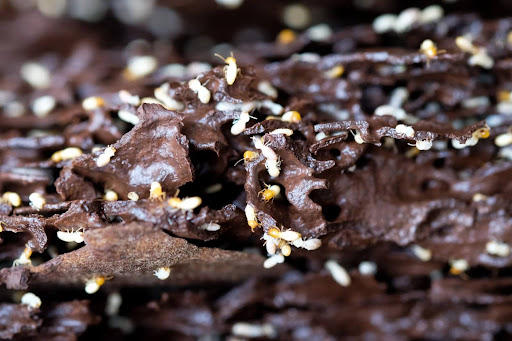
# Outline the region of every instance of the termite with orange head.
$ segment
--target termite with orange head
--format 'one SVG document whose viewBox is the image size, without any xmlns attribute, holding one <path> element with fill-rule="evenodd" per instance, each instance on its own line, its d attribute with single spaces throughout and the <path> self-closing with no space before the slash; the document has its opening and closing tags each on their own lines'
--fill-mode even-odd
<svg viewBox="0 0 512 341">
<path fill-rule="evenodd" d="M 266 185 L 266 188 L 260 191 L 258 194 L 261 197 L 263 201 L 267 202 L 271 200 L 280 194 L 281 188 L 277 185 Z"/>
<path fill-rule="evenodd" d="M 281 231 L 279 228 L 275 227 L 271 227 L 267 232 L 268 235 L 274 238 L 278 239 L 282 239 L 289 242 L 293 242 L 301 238 L 301 234 L 298 232 L 288 229 L 290 230 Z"/>
<path fill-rule="evenodd" d="M 240 71 L 237 65 L 236 59 L 234 57 L 232 51 L 230 57 L 225 58 L 218 54 L 214 54 L 221 59 L 227 64 L 224 68 L 225 77 L 228 84 L 228 85 L 232 85 L 235 81 L 238 73 Z"/>
<path fill-rule="evenodd" d="M 254 232 L 254 229 L 260 226 L 260 224 L 257 219 L 256 214 L 256 212 L 253 206 L 249 204 L 247 204 L 245 208 L 245 213 L 248 225 L 251 227 L 251 231 Z"/>
<path fill-rule="evenodd" d="M 28 265 L 32 265 L 32 263 L 30 258 L 32 254 L 32 250 L 27 244 L 26 246 L 19 258 L 14 260 L 13 262 L 13 266 Z"/>
<path fill-rule="evenodd" d="M 163 192 L 162 187 L 160 183 L 155 181 L 155 182 L 152 183 L 150 189 L 150 193 L 149 198 L 151 199 L 155 199 L 161 201 L 165 199 L 166 194 L 167 193 Z"/>
<path fill-rule="evenodd" d="M 182 199 L 178 197 L 179 191 L 180 190 L 178 190 L 175 195 L 175 196 L 169 199 L 168 202 L 169 206 L 173 208 L 180 209 L 186 211 L 192 211 L 196 208 L 201 205 L 202 201 L 202 199 L 198 196 L 190 197 L 186 197 Z"/>
<path fill-rule="evenodd" d="M 86 293 L 91 294 L 92 294 L 96 293 L 105 282 L 106 278 L 103 276 L 96 276 L 86 281 L 85 288 L 84 288 Z"/>
<path fill-rule="evenodd" d="M 443 50 L 438 50 L 437 46 L 432 40 L 428 39 L 425 39 L 420 46 L 420 52 L 424 54 L 426 56 L 427 60 L 427 64 L 434 58 L 438 56 L 438 55 L 447 51 Z"/>
</svg>

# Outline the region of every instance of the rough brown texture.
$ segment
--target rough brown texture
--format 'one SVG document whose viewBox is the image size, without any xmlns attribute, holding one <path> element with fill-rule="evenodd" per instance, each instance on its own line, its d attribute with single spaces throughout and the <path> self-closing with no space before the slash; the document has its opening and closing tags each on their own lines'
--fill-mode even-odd
<svg viewBox="0 0 512 341">
<path fill-rule="evenodd" d="M 512 29 L 505 2 L 490 10 L 475 2 L 442 5 L 447 12 L 437 23 L 414 22 L 408 32 L 376 34 L 370 23 L 379 13 L 401 11 L 399 1 L 378 1 L 370 9 L 351 1 L 310 3 L 315 22 L 325 20 L 334 30 L 324 41 L 314 40 L 306 30 L 289 43 L 272 41 L 278 32 L 284 3 L 246 0 L 239 9 L 229 11 L 209 2 L 159 1 L 173 7 L 184 22 L 180 29 L 163 35 L 150 27 L 155 18 L 133 22 L 114 5 L 111 14 L 99 23 L 89 24 L 69 18 L 48 19 L 33 11 L 6 6 L 0 10 L 4 64 L 0 65 L 0 194 L 12 190 L 22 197 L 20 208 L 0 199 L 0 285 L 0 338 L 54 340 L 83 338 L 204 340 L 230 337 L 237 322 L 271 326 L 272 332 L 265 337 L 283 340 L 418 340 L 497 340 L 511 338 L 511 254 L 491 255 L 485 246 L 493 240 L 512 246 L 512 147 L 495 145 L 494 138 L 510 131 L 512 47 L 508 34 Z M 264 270 L 266 232 L 273 227 L 298 231 L 303 238 L 320 238 L 323 246 L 313 251 L 293 247 L 284 264 Z M 161 83 L 169 83 L 166 95 L 181 103 L 183 109 L 171 110 L 161 104 L 126 104 L 118 91 L 151 98 Z M 49 69 L 52 79 L 46 89 L 34 89 L 20 77 L 20 66 L 30 59 Z M 476 48 L 485 49 L 495 64 L 489 69 L 469 64 L 472 54 L 459 50 L 454 39 L 470 32 Z M 129 57 L 152 54 L 160 66 L 147 76 L 130 80 L 125 69 Z M 375 115 L 376 108 L 394 101 L 397 89 L 408 94 L 398 104 L 407 114 L 406 119 Z M 280 175 L 272 179 L 265 166 L 266 158 L 253 144 L 257 138 L 279 156 Z M 351 285 L 344 287 L 334 281 L 324 263 L 332 258 L 350 273 Z M 43 95 L 53 96 L 57 106 L 45 117 L 31 113 L 32 102 Z M 234 84 L 227 85 L 224 63 L 213 52 L 227 56 L 233 50 L 239 70 Z M 193 210 L 176 209 L 167 199 L 201 196 L 201 205 Z M 469 141 L 488 123 L 491 135 L 474 146 L 456 150 L 453 144 Z M 84 152 L 73 160 L 51 161 L 53 152 L 76 146 Z M 212 93 L 209 103 L 202 103 L 187 82 L 195 78 Z M 57 239 L 57 231 L 83 231 L 85 243 L 73 244 Z M 25 291 L 35 292 L 44 302 L 39 310 L 18 303 Z M 432 59 L 417 50 L 424 39 L 432 39 L 441 51 Z M 94 296 L 83 291 L 85 282 L 100 275 L 107 281 Z M 252 116 L 241 134 L 234 135 L 229 131 L 245 109 Z M 88 96 L 100 96 L 106 104 L 94 110 L 85 110 L 80 103 Z M 252 233 L 243 210 L 247 204 L 254 206 L 259 225 Z M 228 50 L 204 48 L 208 39 L 234 39 Z M 117 149 L 109 163 L 99 168 L 95 162 L 108 145 Z M 32 265 L 11 266 L 26 247 L 32 249 Z M 280 185 L 281 194 L 265 203 L 261 192 L 269 185 Z M 42 209 L 30 206 L 29 195 L 37 191 L 47 200 Z M 363 260 L 376 263 L 376 274 L 363 275 L 357 268 Z M 300 122 L 284 122 L 278 116 L 289 110 L 301 112 Z M 268 81 L 277 89 L 277 97 L 258 90 L 261 81 Z M 170 278 L 161 281 L 152 274 L 160 267 L 171 267 Z M 133 125 L 118 118 L 119 109 L 129 112 L 140 121 Z M 150 198 L 150 187 L 157 180 L 166 197 Z M 415 128 L 410 138 L 396 131 L 398 123 Z M 413 146 L 418 141 L 432 141 L 432 149 L 420 151 Z M 118 193 L 118 201 L 107 201 L 102 197 L 108 189 Z M 415 244 L 429 250 L 432 256 L 419 259 Z M 467 261 L 467 270 L 452 269 L 454 260 Z M 345 71 L 332 78 L 327 72 L 341 64 Z M 292 129 L 293 135 L 270 134 L 277 129 Z M 252 159 L 243 161 L 244 151 L 260 152 Z M 12 114 L 17 101 L 26 113 Z M 139 201 L 128 200 L 128 192 L 138 193 Z M 149 41 L 126 44 L 143 35 Z M 122 306 L 115 308 L 116 294 L 121 295 Z M 181 63 L 170 70 L 165 64 Z M 143 26 L 156 36 L 145 35 Z M 213 65 L 192 64 L 199 60 Z"/>
</svg>

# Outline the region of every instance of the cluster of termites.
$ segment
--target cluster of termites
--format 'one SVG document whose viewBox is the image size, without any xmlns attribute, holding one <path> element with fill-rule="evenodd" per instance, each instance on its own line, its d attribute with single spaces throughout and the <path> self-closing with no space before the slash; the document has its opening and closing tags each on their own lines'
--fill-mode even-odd
<svg viewBox="0 0 512 341">
<path fill-rule="evenodd" d="M 269 256 L 264 263 L 264 268 L 270 268 L 280 263 L 284 262 L 284 257 L 288 257 L 291 253 L 291 247 L 292 245 L 298 248 L 303 248 L 310 251 L 318 249 L 322 244 L 320 239 L 314 238 L 304 240 L 299 232 L 294 231 L 290 229 L 284 230 L 278 228 L 274 226 L 270 228 L 264 233 L 263 238 L 265 241 L 266 250 Z"/>
</svg>

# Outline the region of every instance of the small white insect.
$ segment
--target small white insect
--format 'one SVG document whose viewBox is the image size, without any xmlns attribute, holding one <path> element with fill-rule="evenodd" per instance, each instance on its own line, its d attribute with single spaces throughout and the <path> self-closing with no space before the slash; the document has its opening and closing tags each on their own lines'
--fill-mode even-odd
<svg viewBox="0 0 512 341">
<path fill-rule="evenodd" d="M 127 198 L 132 201 L 138 201 L 139 199 L 139 195 L 135 192 L 130 192 L 127 194 Z"/>
<path fill-rule="evenodd" d="M 353 132 L 354 140 L 355 142 L 359 144 L 363 144 L 366 143 L 362 137 L 360 133 L 361 132 L 357 132 L 354 134 Z"/>
<path fill-rule="evenodd" d="M 105 308 L 105 314 L 108 316 L 116 316 L 119 314 L 119 310 L 122 304 L 122 297 L 120 293 L 118 292 L 114 292 L 110 294 L 109 294 L 107 298 L 107 302 Z"/>
<path fill-rule="evenodd" d="M 8 191 L 2 195 L 2 201 L 14 207 L 19 207 L 21 204 L 21 198 L 17 193 Z"/>
<path fill-rule="evenodd" d="M 46 201 L 42 195 L 36 192 L 32 193 L 29 196 L 30 205 L 37 210 L 41 210 L 46 203 Z"/>
<path fill-rule="evenodd" d="M 479 140 L 479 139 L 473 136 L 473 137 L 467 140 L 463 143 L 454 138 L 451 141 L 452 146 L 456 149 L 462 149 L 469 146 L 473 146 L 477 144 Z"/>
<path fill-rule="evenodd" d="M 432 253 L 431 250 L 424 248 L 419 245 L 413 245 L 411 248 L 411 250 L 416 257 L 421 260 L 425 262 L 428 261 L 430 261 L 432 257 Z"/>
<path fill-rule="evenodd" d="M 196 196 L 192 197 L 186 197 L 182 199 L 177 197 L 169 198 L 168 203 L 171 207 L 187 211 L 191 211 L 201 205 L 202 201 L 202 200 L 199 196 Z"/>
<path fill-rule="evenodd" d="M 474 46 L 469 36 L 460 36 L 455 39 L 455 41 L 456 45 L 463 51 L 474 55 L 478 52 L 478 48 Z"/>
<path fill-rule="evenodd" d="M 154 269 L 154 274 L 158 279 L 163 280 L 169 278 L 171 272 L 171 268 L 167 267 L 161 267 L 155 270 Z"/>
<path fill-rule="evenodd" d="M 283 8 L 280 14 L 281 15 L 281 19 L 286 26 L 295 29 L 303 29 L 308 26 L 312 19 L 312 12 L 310 8 L 304 4 L 296 2 L 291 4 L 291 2 Z"/>
<path fill-rule="evenodd" d="M 209 103 L 209 102 L 211 98 L 211 93 L 206 87 L 202 85 L 198 79 L 191 79 L 188 84 L 189 88 L 197 94 L 199 99 L 201 103 L 205 104 Z"/>
<path fill-rule="evenodd" d="M 278 160 L 278 157 L 276 153 L 269 147 L 263 144 L 263 143 L 260 139 L 256 137 L 252 137 L 252 140 L 254 144 L 255 148 L 261 150 L 262 153 L 265 158 L 269 160 Z"/>
<path fill-rule="evenodd" d="M 326 24 L 318 24 L 307 29 L 305 33 L 308 38 L 313 41 L 318 42 L 325 42 L 329 40 L 333 33 L 332 29 Z"/>
<path fill-rule="evenodd" d="M 328 260 L 325 264 L 325 268 L 329 271 L 334 280 L 340 285 L 344 287 L 348 287 L 351 283 L 351 279 L 347 271 L 338 263 L 334 260 Z"/>
<path fill-rule="evenodd" d="M 215 109 L 221 111 L 237 111 L 241 110 L 241 104 L 237 103 L 232 103 L 225 101 L 220 101 L 215 105 Z"/>
<path fill-rule="evenodd" d="M 238 74 L 240 70 L 237 66 L 237 62 L 232 53 L 230 57 L 225 58 L 217 54 L 214 55 L 220 58 L 227 64 L 224 68 L 225 77 L 228 84 L 228 85 L 232 85 L 235 81 Z"/>
<path fill-rule="evenodd" d="M 496 109 L 498 113 L 509 116 L 512 115 L 512 102 L 510 101 L 502 101 L 497 104 Z"/>
<path fill-rule="evenodd" d="M 17 101 L 11 101 L 4 105 L 4 115 L 8 117 L 18 117 L 22 116 L 26 113 L 26 109 L 24 105 L 21 102 Z"/>
<path fill-rule="evenodd" d="M 82 106 L 84 110 L 88 111 L 92 111 L 97 109 L 105 105 L 105 102 L 103 98 L 95 96 L 85 98 L 82 102 Z"/>
<path fill-rule="evenodd" d="M 461 105 L 465 108 L 470 108 L 487 107 L 491 104 L 490 103 L 489 97 L 485 96 L 479 96 L 477 97 L 473 97 L 462 100 Z"/>
<path fill-rule="evenodd" d="M 159 87 L 154 90 L 154 95 L 156 99 L 162 103 L 169 110 L 174 110 L 176 111 L 183 110 L 184 106 L 184 104 L 176 100 L 169 95 L 170 86 L 169 83 L 164 83 Z M 144 98 L 143 101 L 145 100 Z"/>
<path fill-rule="evenodd" d="M 391 14 L 382 14 L 375 18 L 372 24 L 373 29 L 376 33 L 381 34 L 386 33 L 394 29 L 397 18 L 397 15 Z"/>
<path fill-rule="evenodd" d="M 236 336 L 240 337 L 251 338 L 275 338 L 277 334 L 276 329 L 272 325 L 267 323 L 261 324 L 254 324 L 242 322 L 237 322 L 232 326 L 231 333 Z"/>
<path fill-rule="evenodd" d="M 118 199 L 118 195 L 115 191 L 111 190 L 106 190 L 104 195 L 103 198 L 104 200 L 109 201 L 117 201 Z"/>
<path fill-rule="evenodd" d="M 409 91 L 404 87 L 396 87 L 392 92 L 390 96 L 389 103 L 392 107 L 396 108 L 400 108 L 405 102 L 409 97 Z"/>
<path fill-rule="evenodd" d="M 98 167 L 102 167 L 108 164 L 113 156 L 115 155 L 116 151 L 116 150 L 114 147 L 110 146 L 107 147 L 106 147 L 102 154 L 100 154 L 96 162 L 96 164 Z"/>
<path fill-rule="evenodd" d="M 316 134 L 315 139 L 317 141 L 319 141 L 329 136 L 324 132 L 320 132 Z"/>
<path fill-rule="evenodd" d="M 166 105 L 164 103 L 157 99 L 153 97 L 145 97 L 141 99 L 141 104 L 158 104 L 164 107 L 166 107 Z"/>
<path fill-rule="evenodd" d="M 85 288 L 84 287 L 85 292 L 89 294 L 93 294 L 96 293 L 105 282 L 105 278 L 102 276 L 97 276 L 99 277 L 94 277 L 86 281 Z"/>
<path fill-rule="evenodd" d="M 510 254 L 510 246 L 506 243 L 494 240 L 493 240 L 486 243 L 486 252 L 492 255 L 494 255 L 500 257 L 508 257 Z"/>
<path fill-rule="evenodd" d="M 274 240 L 274 239 L 270 237 L 266 239 L 265 245 L 267 253 L 271 256 L 276 254 L 277 253 L 278 245 L 277 241 Z M 266 232 L 264 235 L 264 240 L 265 238 L 265 236 Z"/>
<path fill-rule="evenodd" d="M 469 269 L 469 263 L 464 259 L 454 259 L 449 262 L 451 267 L 450 269 L 450 273 L 457 275 L 462 273 Z"/>
<path fill-rule="evenodd" d="M 431 5 L 424 8 L 421 12 L 420 22 L 424 24 L 437 22 L 442 19 L 444 15 L 444 11 L 442 7 L 438 5 Z"/>
<path fill-rule="evenodd" d="M 135 56 L 129 59 L 127 66 L 125 70 L 127 78 L 132 79 L 136 79 L 141 78 L 150 74 L 155 71 L 158 65 L 157 59 L 153 56 Z"/>
<path fill-rule="evenodd" d="M 242 112 L 237 120 L 233 121 L 233 124 L 231 128 L 231 134 L 236 135 L 238 135 L 244 131 L 246 127 L 247 121 L 248 123 L 251 117 L 248 112 Z"/>
<path fill-rule="evenodd" d="M 417 8 L 409 8 L 402 11 L 398 16 L 394 24 L 394 28 L 395 32 L 400 33 L 404 33 L 411 30 L 414 24 L 418 23 L 421 19 L 421 11 Z"/>
<path fill-rule="evenodd" d="M 216 223 L 210 222 L 211 223 L 206 223 L 199 226 L 198 228 L 206 231 L 210 231 L 211 232 L 220 230 L 221 226 L 220 225 Z"/>
<path fill-rule="evenodd" d="M 299 240 L 297 239 L 301 239 L 301 234 L 298 232 L 289 229 L 289 230 L 282 231 L 278 228 L 276 227 L 272 227 L 268 229 L 267 234 L 271 237 L 278 239 L 281 239 L 289 242 L 293 242 Z"/>
<path fill-rule="evenodd" d="M 327 70 L 323 73 L 326 79 L 335 79 L 340 77 L 344 74 L 345 70 L 344 66 L 340 65 L 337 65 Z"/>
<path fill-rule="evenodd" d="M 264 268 L 268 269 L 273 267 L 278 264 L 282 263 L 285 261 L 285 257 L 280 253 L 276 254 L 275 254 L 265 260 L 263 264 Z"/>
<path fill-rule="evenodd" d="M 209 186 L 204 189 L 204 193 L 208 194 L 212 194 L 217 193 L 221 191 L 223 187 L 222 183 L 216 183 Z"/>
<path fill-rule="evenodd" d="M 501 148 L 498 153 L 498 156 L 501 158 L 506 159 L 512 161 L 512 148 L 510 147 L 504 147 L 506 148 Z"/>
<path fill-rule="evenodd" d="M 118 117 L 123 121 L 131 124 L 134 125 L 138 124 L 140 120 L 138 116 L 130 111 L 121 109 L 121 110 L 118 111 Z"/>
<path fill-rule="evenodd" d="M 415 136 L 415 132 L 413 128 L 410 126 L 400 124 L 396 126 L 395 129 L 398 134 L 402 134 L 408 137 L 412 138 Z"/>
<path fill-rule="evenodd" d="M 280 115 L 283 111 L 284 110 L 283 106 L 270 100 L 266 99 L 267 100 L 263 100 L 260 104 L 260 106 L 267 109 L 271 111 L 273 115 Z"/>
<path fill-rule="evenodd" d="M 37 117 L 44 117 L 48 115 L 55 107 L 57 103 L 54 97 L 49 95 L 44 95 L 46 96 L 37 97 L 32 104 L 32 110 Z"/>
<path fill-rule="evenodd" d="M 367 261 L 363 261 L 359 264 L 358 269 L 359 271 L 362 275 L 367 276 L 372 276 L 376 274 L 377 270 L 377 265 L 375 262 Z"/>
<path fill-rule="evenodd" d="M 42 304 L 42 302 L 40 298 L 34 294 L 30 292 L 26 292 L 21 298 L 21 304 L 27 305 L 28 306 L 33 309 L 40 308 Z"/>
<path fill-rule="evenodd" d="M 378 116 L 382 116 L 387 115 L 395 117 L 397 120 L 402 121 L 406 119 L 407 118 L 407 114 L 402 108 L 398 108 L 394 106 L 387 104 L 389 105 L 382 105 L 376 108 L 374 114 Z"/>
<path fill-rule="evenodd" d="M 281 253 L 284 255 L 282 256 L 288 257 L 291 253 L 291 248 L 289 244 L 283 241 L 281 241 L 278 246 L 279 248 L 280 246 Z"/>
<path fill-rule="evenodd" d="M 51 160 L 54 162 L 59 162 L 69 160 L 71 160 L 83 154 L 82 150 L 80 148 L 74 147 L 69 147 L 62 150 L 58 151 L 53 154 L 52 153 Z"/>
<path fill-rule="evenodd" d="M 118 93 L 118 95 L 122 102 L 125 103 L 135 106 L 138 106 L 140 103 L 140 99 L 138 95 L 133 95 L 129 92 L 126 90 L 120 90 Z"/>
<path fill-rule="evenodd" d="M 264 80 L 265 81 L 260 81 L 257 86 L 258 91 L 272 98 L 277 98 L 278 96 L 278 92 L 276 88 L 268 81 Z"/>
<path fill-rule="evenodd" d="M 195 77 L 200 74 L 208 71 L 212 69 L 212 65 L 208 63 L 200 62 L 192 62 L 187 65 L 186 71 L 188 76 L 191 77 Z"/>
<path fill-rule="evenodd" d="M 160 183 L 155 181 L 151 183 L 150 190 L 149 198 L 152 199 L 160 199 L 158 200 L 164 199 L 166 195 L 164 191 L 163 193 L 162 187 Z"/>
<path fill-rule="evenodd" d="M 83 226 L 75 231 L 71 230 L 72 231 L 65 230 L 67 231 L 57 231 L 57 237 L 61 240 L 65 242 L 74 242 L 78 244 L 82 243 L 84 242 L 83 231 Z"/>
<path fill-rule="evenodd" d="M 507 133 L 498 135 L 495 139 L 495 144 L 499 147 L 504 147 L 509 145 L 512 144 L 512 133 L 510 132 Z"/>
<path fill-rule="evenodd" d="M 275 178 L 279 176 L 281 168 L 280 169 L 281 162 L 280 160 L 276 160 L 266 159 L 265 164 L 267 171 L 271 177 L 271 178 Z"/>
<path fill-rule="evenodd" d="M 433 141 L 433 148 L 436 150 L 441 150 L 439 151 L 446 150 L 448 148 L 448 144 L 447 141 L 437 140 L 438 141 Z"/>
<path fill-rule="evenodd" d="M 158 72 L 159 76 L 161 76 L 165 78 L 184 78 L 187 74 L 187 68 L 185 65 L 177 63 L 172 63 L 166 65 L 159 68 Z"/>
<path fill-rule="evenodd" d="M 488 55 L 487 51 L 483 48 L 479 48 L 476 54 L 472 55 L 468 60 L 468 64 L 472 66 L 479 66 L 485 69 L 492 69 L 494 65 L 494 59 Z"/>
<path fill-rule="evenodd" d="M 472 201 L 475 202 L 479 202 L 484 201 L 488 199 L 488 196 L 485 195 L 481 193 L 475 193 L 472 198 Z"/>
<path fill-rule="evenodd" d="M 291 243 L 296 247 L 304 248 L 305 249 L 309 251 L 312 251 L 317 249 L 321 247 L 322 243 L 321 239 L 316 238 L 313 238 L 305 240 L 301 239 L 297 239 Z"/>
<path fill-rule="evenodd" d="M 420 141 L 416 141 L 415 145 L 418 150 L 427 150 L 431 149 L 431 148 L 433 144 L 431 140 L 418 140 Z"/>
<path fill-rule="evenodd" d="M 256 215 L 256 212 L 253 206 L 249 204 L 247 204 L 245 208 L 245 213 L 248 225 L 250 226 L 252 230 L 253 230 L 259 226 Z"/>
<path fill-rule="evenodd" d="M 48 88 L 51 84 L 51 74 L 49 70 L 44 66 L 38 63 L 32 62 L 28 62 L 23 64 L 20 70 L 21 77 L 34 88 L 39 89 L 43 89 Z"/>
<path fill-rule="evenodd" d="M 274 134 L 275 135 L 279 134 L 283 134 L 287 136 L 289 136 L 293 135 L 293 131 L 292 129 L 280 128 L 281 129 L 276 129 L 270 132 L 270 134 Z"/>
<path fill-rule="evenodd" d="M 295 111 L 289 111 L 287 112 L 286 112 L 282 115 L 281 120 L 285 122 L 295 123 L 299 123 L 300 122 L 302 118 L 299 112 Z"/>
<path fill-rule="evenodd" d="M 235 9 L 239 7 L 243 4 L 244 0 L 215 0 L 216 3 L 219 4 L 219 5 L 231 10 L 231 9 Z"/>
<path fill-rule="evenodd" d="M 32 265 L 31 259 L 30 258 L 32 254 L 32 250 L 30 247 L 26 246 L 25 247 L 23 251 L 19 257 L 13 261 L 13 266 Z"/>
</svg>

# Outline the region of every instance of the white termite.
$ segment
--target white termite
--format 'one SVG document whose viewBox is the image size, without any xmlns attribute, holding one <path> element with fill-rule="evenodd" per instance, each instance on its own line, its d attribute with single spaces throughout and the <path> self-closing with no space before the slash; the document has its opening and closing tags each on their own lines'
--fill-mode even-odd
<svg viewBox="0 0 512 341">
<path fill-rule="evenodd" d="M 161 267 L 155 270 L 154 269 L 154 274 L 158 279 L 163 280 L 169 278 L 171 271 L 172 270 L 168 267 Z"/>
<path fill-rule="evenodd" d="M 236 135 L 238 135 L 244 131 L 246 127 L 246 125 L 249 121 L 251 117 L 248 112 L 242 112 L 237 120 L 233 121 L 233 124 L 231 128 L 231 134 Z"/>
<path fill-rule="evenodd" d="M 21 304 L 27 305 L 28 306 L 33 309 L 40 308 L 42 304 L 42 302 L 40 298 L 34 294 L 30 292 L 26 293 L 21 297 Z"/>
<path fill-rule="evenodd" d="M 349 286 L 351 283 L 351 279 L 346 269 L 334 260 L 329 260 L 325 263 L 325 267 L 329 272 L 335 281 L 340 285 L 344 287 Z"/>
<path fill-rule="evenodd" d="M 188 82 L 188 87 L 198 95 L 198 99 L 204 104 L 210 103 L 209 102 L 211 98 L 211 93 L 206 87 L 202 85 L 198 79 L 193 79 Z"/>
</svg>

